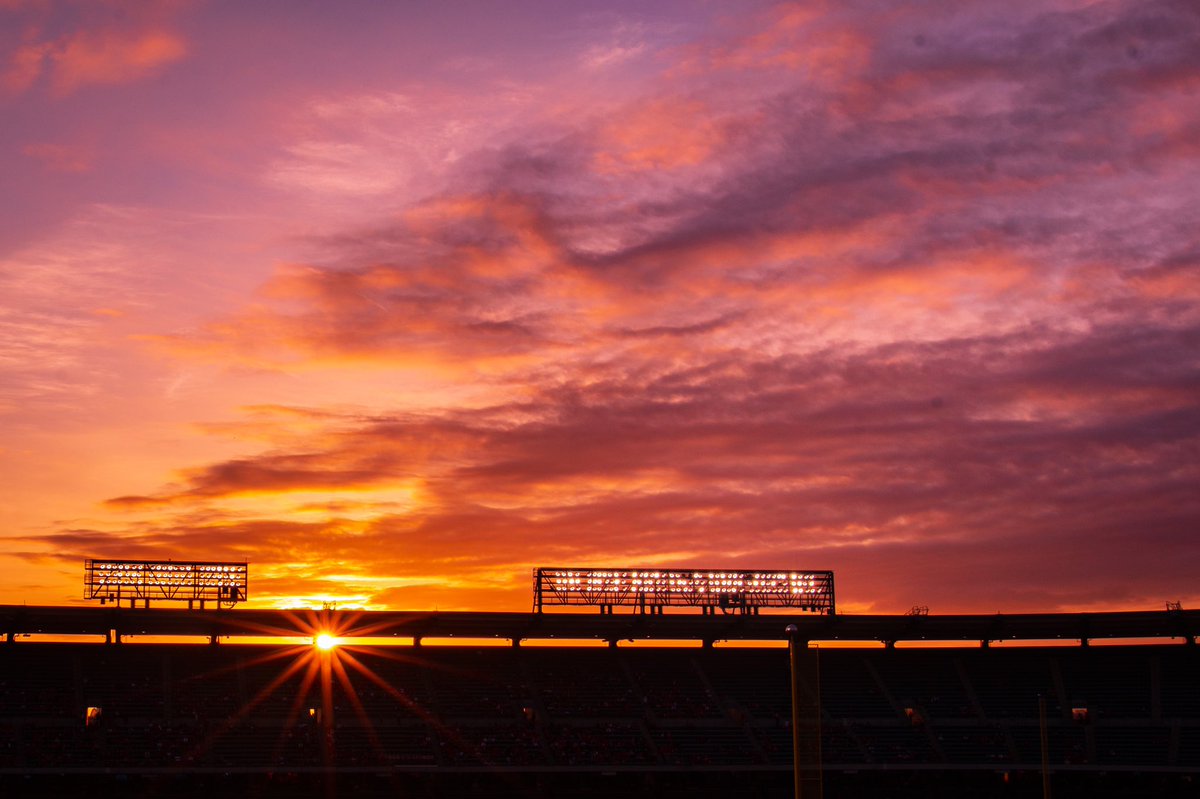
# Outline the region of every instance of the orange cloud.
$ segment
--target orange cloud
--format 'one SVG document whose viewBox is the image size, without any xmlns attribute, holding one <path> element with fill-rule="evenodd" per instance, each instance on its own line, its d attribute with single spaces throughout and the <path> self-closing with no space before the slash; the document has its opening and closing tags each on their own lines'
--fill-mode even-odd
<svg viewBox="0 0 1200 799">
<path fill-rule="evenodd" d="M 872 39 L 869 26 L 853 27 L 837 22 L 837 16 L 828 12 L 823 3 L 800 5 L 784 2 L 755 20 L 757 29 L 729 42 L 684 51 L 677 70 L 681 74 L 700 74 L 719 71 L 742 71 L 781 70 L 802 74 L 809 83 L 830 86 L 843 83 L 866 67 L 870 59 Z"/>
<path fill-rule="evenodd" d="M 713 119 L 712 112 L 699 101 L 661 99 L 633 109 L 609 123 L 601 133 L 602 145 L 595 158 L 596 171 L 609 174 L 648 169 L 672 169 L 696 165 L 706 160 L 724 143 L 727 138 L 719 122 Z"/>
<path fill-rule="evenodd" d="M 1186 336 L 1139 339 L 1123 328 L 1086 336 L 1054 336 L 1038 329 L 1013 336 L 829 351 L 810 358 L 739 355 L 695 369 L 645 376 L 632 364 L 617 364 L 587 384 L 541 388 L 519 406 L 358 421 L 303 452 L 270 452 L 185 471 L 187 485 L 163 507 L 126 498 L 113 502 L 120 510 L 168 511 L 115 534 L 65 532 L 47 539 L 60 547 L 132 553 L 231 549 L 256 563 L 260 596 L 322 593 L 417 605 L 447 596 L 440 589 L 418 590 L 430 582 L 463 590 L 461 601 L 521 602 L 529 566 L 548 562 L 746 565 L 818 559 L 850 574 L 869 573 L 872 558 L 918 562 L 935 548 L 967 569 L 984 568 L 1015 535 L 1088 558 L 1093 570 L 1124 547 L 1119 528 L 1149 514 L 1151 530 L 1172 547 L 1191 540 L 1191 528 L 1176 508 L 1193 507 L 1194 467 L 1175 437 L 1189 434 L 1189 396 L 1146 353 L 1189 359 Z M 424 487 L 408 506 L 354 504 L 345 487 L 418 474 Z M 298 514 L 260 501 L 300 487 L 331 496 Z M 1130 576 L 1119 569 L 1089 572 L 1100 594 Z M 991 601 L 989 589 L 958 586 L 958 607 Z M 1136 373 L 1140 393 L 1113 404 L 1113 391 L 1131 383 Z M 867 590 L 884 605 L 893 601 L 892 588 L 873 583 Z M 931 589 L 918 570 L 897 592 Z M 240 506 L 229 499 L 253 494 L 258 502 Z"/>
<path fill-rule="evenodd" d="M 184 39 L 170 28 L 167 18 L 175 9 L 171 4 L 149 3 L 130 9 L 136 19 L 118 26 L 107 20 L 102 4 L 82 8 L 72 30 L 54 38 L 45 38 L 42 25 L 31 23 L 23 31 L 21 44 L 12 50 L 6 67 L 0 75 L 0 85 L 11 94 L 27 91 L 44 79 L 55 94 L 66 95 L 86 86 L 120 84 L 144 79 L 185 56 L 188 48 Z M 50 9 L 38 7 L 41 16 L 48 14 Z"/>
<path fill-rule="evenodd" d="M 588 275 L 570 268 L 572 257 L 534 199 L 501 195 L 451 197 L 409 212 L 393 227 L 364 235 L 358 240 L 372 253 L 362 267 L 339 269 L 300 265 L 282 266 L 260 292 L 263 302 L 190 337 L 161 337 L 155 340 L 175 350 L 205 357 L 214 353 L 269 364 L 304 362 L 345 363 L 364 358 L 439 371 L 459 369 L 465 362 L 477 369 L 510 368 L 532 358 L 539 360 L 569 340 L 590 282 Z"/>
<path fill-rule="evenodd" d="M 1200 246 L 1195 251 L 1175 259 L 1168 265 L 1148 270 L 1131 276 L 1130 281 L 1135 290 L 1147 298 L 1182 303 L 1190 303 L 1193 308 L 1200 308 Z"/>
<path fill-rule="evenodd" d="M 22 45 L 13 51 L 0 82 L 7 91 L 14 94 L 22 92 L 30 88 L 42 74 L 45 61 L 52 47 L 49 43 L 37 42 Z"/>
<path fill-rule="evenodd" d="M 184 39 L 163 29 L 131 33 L 113 31 L 85 32 L 78 34 L 59 47 L 51 56 L 54 61 L 52 83 L 59 93 L 68 93 L 90 84 L 117 84 L 144 78 L 166 65 L 182 58 L 188 52 Z"/>
</svg>

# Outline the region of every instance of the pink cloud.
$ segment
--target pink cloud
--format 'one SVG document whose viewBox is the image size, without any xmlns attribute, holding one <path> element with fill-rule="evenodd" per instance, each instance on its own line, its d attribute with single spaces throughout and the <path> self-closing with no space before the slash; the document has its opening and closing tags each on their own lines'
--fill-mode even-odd
<svg viewBox="0 0 1200 799">
<path fill-rule="evenodd" d="M 59 45 L 50 55 L 52 61 L 51 74 L 52 86 L 60 93 L 69 93 L 87 85 L 118 84 L 142 79 L 153 74 L 165 66 L 184 57 L 188 50 L 181 36 L 165 30 L 130 32 L 115 31 L 81 32 Z"/>
<path fill-rule="evenodd" d="M 7 91 L 14 94 L 23 92 L 31 87 L 42 74 L 45 62 L 51 51 L 51 44 L 44 42 L 22 44 L 14 50 L 0 80 Z"/>
<path fill-rule="evenodd" d="M 87 86 L 123 84 L 144 79 L 157 73 L 166 66 L 183 58 L 188 50 L 185 39 L 173 29 L 172 19 L 182 7 L 171 0 L 124 7 L 120 15 L 114 14 L 111 5 L 103 3 L 70 5 L 57 20 L 51 5 L 37 3 L 11 7 L 13 11 L 23 13 L 23 26 L 20 41 L 8 57 L 8 64 L 0 80 L 10 93 L 23 93 L 44 79 L 52 92 L 60 96 L 67 95 Z M 64 32 L 52 33 L 58 27 L 66 27 Z"/>
<path fill-rule="evenodd" d="M 781 3 L 756 16 L 748 27 L 744 19 L 731 19 L 731 25 L 739 34 L 720 41 L 682 47 L 673 73 L 678 75 L 700 75 L 726 72 L 793 73 L 813 88 L 835 88 L 853 80 L 869 65 L 877 21 L 873 15 L 860 15 L 851 22 L 838 14 L 836 4 L 820 3 Z"/>
<path fill-rule="evenodd" d="M 713 121 L 711 112 L 697 101 L 663 100 L 636 107 L 626 114 L 610 120 L 601 134 L 604 140 L 596 157 L 597 169 L 608 174 L 628 170 L 672 169 L 700 164 L 711 158 L 715 150 L 723 144 L 726 138 L 719 123 Z"/>
<path fill-rule="evenodd" d="M 46 142 L 26 145 L 21 152 L 38 161 L 51 171 L 69 173 L 82 173 L 91 170 L 93 164 L 94 156 L 89 148 L 71 145 Z"/>
</svg>

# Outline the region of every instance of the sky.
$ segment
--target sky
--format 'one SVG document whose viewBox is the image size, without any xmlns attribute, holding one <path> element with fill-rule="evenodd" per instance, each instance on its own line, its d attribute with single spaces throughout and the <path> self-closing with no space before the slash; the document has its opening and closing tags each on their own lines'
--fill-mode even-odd
<svg viewBox="0 0 1200 799">
<path fill-rule="evenodd" d="M 826 2 L 272 2 L 0 0 L 0 603 L 81 604 L 84 558 L 249 561 L 251 606 L 529 610 L 534 566 L 834 570 L 839 611 L 964 613 L 1162 609 L 1167 600 L 1200 605 L 1200 6 L 1192 0 L 841 0 Z"/>
</svg>

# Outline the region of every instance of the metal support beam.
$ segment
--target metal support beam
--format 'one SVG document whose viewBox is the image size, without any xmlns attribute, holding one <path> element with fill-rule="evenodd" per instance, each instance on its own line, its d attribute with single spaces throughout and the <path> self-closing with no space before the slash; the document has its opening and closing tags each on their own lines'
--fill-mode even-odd
<svg viewBox="0 0 1200 799">
<path fill-rule="evenodd" d="M 819 649 L 809 649 L 809 641 L 801 636 L 799 629 L 795 624 L 787 626 L 785 631 L 788 639 L 792 705 L 791 724 L 792 731 L 794 795 L 795 799 L 821 799 L 823 791 L 819 662 Z"/>
</svg>

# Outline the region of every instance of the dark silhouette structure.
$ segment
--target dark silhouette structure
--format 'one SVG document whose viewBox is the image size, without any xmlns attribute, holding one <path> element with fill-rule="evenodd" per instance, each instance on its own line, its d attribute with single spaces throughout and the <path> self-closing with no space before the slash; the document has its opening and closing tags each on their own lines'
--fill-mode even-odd
<svg viewBox="0 0 1200 799">
<path fill-rule="evenodd" d="M 794 623 L 802 640 L 819 640 L 820 623 L 842 621 L 846 631 L 884 641 L 954 630 L 968 646 L 949 648 L 820 648 L 819 672 L 805 682 L 819 693 L 819 753 L 826 796 L 1039 796 L 1042 757 L 1039 700 L 1045 702 L 1049 776 L 1056 796 L 1193 796 L 1200 777 L 1200 650 L 1194 643 L 1199 619 L 1193 610 L 1136 614 L 1056 614 L 1021 617 L 869 617 L 534 614 L 432 614 L 99 608 L 21 608 L 0 606 L 0 697 L 0 779 L 5 795 L 194 796 L 213 794 L 269 796 L 791 796 L 792 788 L 792 681 L 784 628 Z M 654 647 L 433 646 L 429 639 L 457 635 L 525 640 L 555 635 L 602 640 L 641 628 L 643 638 L 687 635 L 702 644 L 704 623 L 751 638 L 771 629 L 776 647 Z M 330 630 L 344 641 L 338 648 L 233 643 L 239 635 Z M 980 630 L 1056 632 L 1074 645 L 979 647 Z M 214 629 L 232 637 L 217 645 L 137 643 L 139 634 L 187 631 L 205 641 Z M 1157 644 L 1079 646 L 1079 641 L 1139 630 L 1142 636 L 1176 635 Z M 416 636 L 424 646 L 357 646 L 355 634 Z M 110 642 L 45 642 L 23 636 L 51 632 L 91 636 L 103 628 Z"/>
</svg>

